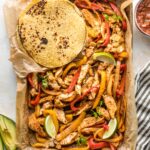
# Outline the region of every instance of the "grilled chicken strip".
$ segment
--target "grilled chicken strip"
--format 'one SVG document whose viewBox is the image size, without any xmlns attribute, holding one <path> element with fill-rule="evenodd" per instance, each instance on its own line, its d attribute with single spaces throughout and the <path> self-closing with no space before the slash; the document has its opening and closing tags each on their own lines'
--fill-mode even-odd
<svg viewBox="0 0 150 150">
<path fill-rule="evenodd" d="M 115 112 L 116 114 L 117 108 L 116 103 L 113 97 L 112 96 L 104 95 L 103 98 L 104 98 L 104 102 L 109 112 L 111 118 L 114 118 L 115 116 Z"/>
<path fill-rule="evenodd" d="M 75 142 L 77 138 L 78 134 L 77 132 L 73 132 L 71 133 L 65 138 L 61 141 L 60 142 L 61 145 L 69 145 Z"/>
<path fill-rule="evenodd" d="M 63 123 L 66 124 L 68 123 L 67 119 L 66 119 L 64 111 L 61 109 L 59 109 L 55 108 L 56 115 L 58 120 Z"/>
<path fill-rule="evenodd" d="M 44 131 L 42 127 L 41 128 L 40 124 L 36 118 L 35 114 L 34 113 L 29 116 L 28 124 L 29 128 L 38 133 L 40 136 L 44 137 L 48 136 L 47 135 Z"/>
</svg>

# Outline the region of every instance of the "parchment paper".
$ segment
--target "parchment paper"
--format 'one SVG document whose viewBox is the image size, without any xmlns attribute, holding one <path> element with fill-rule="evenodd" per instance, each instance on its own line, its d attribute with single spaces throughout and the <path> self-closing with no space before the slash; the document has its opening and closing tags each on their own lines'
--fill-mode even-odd
<svg viewBox="0 0 150 150">
<path fill-rule="evenodd" d="M 28 93 L 27 83 L 25 78 L 28 73 L 33 72 L 41 72 L 45 70 L 47 70 L 46 69 L 35 63 L 33 59 L 29 57 L 26 53 L 24 53 L 19 49 L 17 44 L 15 35 L 17 24 L 17 19 L 20 12 L 20 11 L 24 9 L 28 2 L 11 1 L 7 1 L 4 7 L 4 11 L 7 29 L 8 30 L 8 34 L 10 41 L 10 47 L 11 45 L 10 52 L 11 50 L 10 60 L 15 71 L 17 75 L 17 91 L 16 106 L 17 110 L 16 111 L 17 117 L 16 123 L 17 127 L 17 131 L 18 147 L 23 150 L 36 150 L 35 148 L 31 148 L 29 144 L 30 136 L 32 136 L 29 132 L 27 124 L 27 120 L 29 112 L 27 105 L 27 101 Z M 127 69 L 126 90 L 127 105 L 126 122 L 126 129 L 124 141 L 120 147 L 118 148 L 121 150 L 134 150 L 135 148 L 137 133 L 137 122 L 135 105 L 134 90 L 134 78 L 132 66 L 132 33 L 131 29 L 132 23 L 132 8 L 130 4 L 133 2 L 130 0 L 118 0 L 117 2 L 121 4 L 121 10 L 124 16 L 127 20 L 128 29 L 125 36 L 126 40 L 126 46 L 127 50 L 129 53 L 129 58 L 127 64 Z M 126 8 L 126 14 L 124 10 L 124 9 Z M 49 150 L 47 149 L 42 149 L 45 150 Z M 122 4 L 120 3 L 123 2 Z"/>
</svg>

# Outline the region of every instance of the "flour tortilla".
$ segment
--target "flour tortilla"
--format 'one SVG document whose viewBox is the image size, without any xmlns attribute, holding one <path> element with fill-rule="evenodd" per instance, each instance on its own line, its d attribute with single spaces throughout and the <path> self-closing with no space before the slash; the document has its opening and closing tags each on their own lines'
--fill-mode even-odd
<svg viewBox="0 0 150 150">
<path fill-rule="evenodd" d="M 21 43 L 20 48 L 25 51 L 39 64 L 46 67 L 51 68 L 59 67 L 64 65 L 72 61 L 81 51 L 83 49 L 86 38 L 86 25 L 81 13 L 77 7 L 72 3 L 66 0 L 33 0 L 21 14 L 18 21 L 18 39 L 18 43 Z"/>
</svg>

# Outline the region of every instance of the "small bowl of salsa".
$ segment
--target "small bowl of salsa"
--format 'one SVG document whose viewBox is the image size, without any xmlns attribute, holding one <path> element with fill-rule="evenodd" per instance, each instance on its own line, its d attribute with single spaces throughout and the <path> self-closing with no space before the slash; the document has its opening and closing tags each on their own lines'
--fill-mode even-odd
<svg viewBox="0 0 150 150">
<path fill-rule="evenodd" d="M 141 32 L 146 35 L 150 37 L 150 0 L 140 0 L 140 2 L 136 5 L 135 12 L 135 21 L 136 25 Z"/>
</svg>

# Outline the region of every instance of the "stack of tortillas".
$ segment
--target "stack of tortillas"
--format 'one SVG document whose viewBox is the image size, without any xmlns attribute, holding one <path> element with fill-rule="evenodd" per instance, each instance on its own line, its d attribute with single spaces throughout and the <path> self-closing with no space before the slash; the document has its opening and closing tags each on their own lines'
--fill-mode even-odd
<svg viewBox="0 0 150 150">
<path fill-rule="evenodd" d="M 20 44 L 21 49 L 25 50 L 37 63 L 41 65 L 49 68 L 53 68 L 62 66 L 70 62 L 80 53 L 84 46 L 86 39 L 86 25 L 82 14 L 76 6 L 72 3 L 66 0 L 33 0 L 21 14 L 18 21 L 17 39 Z"/>
</svg>

